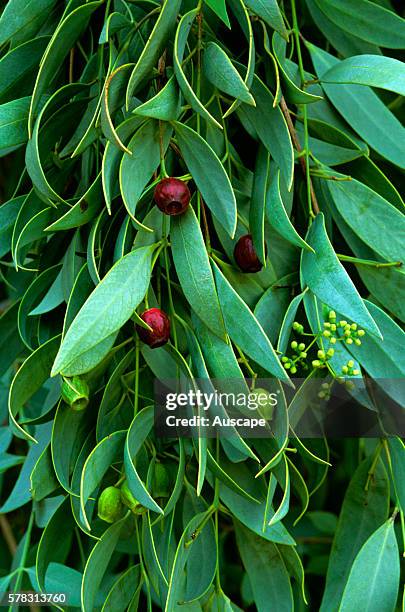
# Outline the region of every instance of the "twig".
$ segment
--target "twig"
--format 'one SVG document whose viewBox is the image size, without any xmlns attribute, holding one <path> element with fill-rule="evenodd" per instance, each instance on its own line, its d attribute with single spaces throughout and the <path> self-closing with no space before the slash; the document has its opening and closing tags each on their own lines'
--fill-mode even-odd
<svg viewBox="0 0 405 612">
<path fill-rule="evenodd" d="M 14 535 L 9 522 L 5 514 L 0 514 L 0 528 L 7 545 L 12 556 L 14 556 L 16 552 L 17 548 L 17 543 L 15 539 Z"/>
<path fill-rule="evenodd" d="M 280 102 L 280 107 L 286 120 L 289 131 L 295 147 L 298 153 L 298 154 L 302 153 L 302 148 L 298 136 L 291 118 L 290 112 L 285 101 L 284 97 L 282 95 Z M 319 206 L 313 186 L 311 179 L 309 182 L 310 186 L 311 199 L 313 208 L 315 214 L 319 214 L 320 210 Z M 303 155 L 299 155 L 299 159 L 305 178 L 307 175 L 307 171 L 306 160 Z"/>
</svg>

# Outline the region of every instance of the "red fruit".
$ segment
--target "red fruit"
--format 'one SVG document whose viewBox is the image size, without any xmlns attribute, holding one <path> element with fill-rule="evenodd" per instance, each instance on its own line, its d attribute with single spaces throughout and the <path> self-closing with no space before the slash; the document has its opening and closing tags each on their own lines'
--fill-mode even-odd
<svg viewBox="0 0 405 612">
<path fill-rule="evenodd" d="M 237 264 L 242 271 L 252 273 L 259 272 L 262 268 L 262 264 L 258 258 L 253 243 L 252 236 L 248 234 L 241 237 L 236 244 L 234 251 L 234 257 Z"/>
<path fill-rule="evenodd" d="M 136 324 L 136 329 L 139 336 L 142 341 L 152 348 L 157 348 L 167 343 L 170 337 L 170 321 L 167 315 L 163 311 L 158 308 L 152 308 L 145 311 L 141 314 L 140 318 L 151 327 L 151 331 Z"/>
<path fill-rule="evenodd" d="M 159 209 L 164 213 L 171 216 L 175 216 L 184 213 L 190 201 L 191 196 L 190 191 L 186 183 L 176 178 L 171 177 L 162 179 L 156 186 L 154 194 L 154 199 Z"/>
</svg>

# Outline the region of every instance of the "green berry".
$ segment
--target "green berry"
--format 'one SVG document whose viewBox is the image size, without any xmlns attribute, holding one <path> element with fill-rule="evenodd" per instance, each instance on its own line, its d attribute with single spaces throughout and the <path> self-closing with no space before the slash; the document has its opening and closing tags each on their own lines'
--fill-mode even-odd
<svg viewBox="0 0 405 612">
<path fill-rule="evenodd" d="M 325 359 L 325 352 L 322 350 L 318 350 L 317 355 L 319 359 Z"/>
<path fill-rule="evenodd" d="M 354 362 L 353 360 L 349 360 L 347 363 L 347 365 L 349 368 L 353 368 L 354 366 Z"/>
<path fill-rule="evenodd" d="M 327 354 L 328 357 L 333 357 L 335 352 L 333 348 L 329 348 L 331 349 L 328 349 Z"/>
<path fill-rule="evenodd" d="M 299 343 L 298 348 L 300 351 L 304 351 L 305 349 L 305 344 L 303 343 Z"/>
<path fill-rule="evenodd" d="M 123 513 L 123 505 L 121 499 L 121 490 L 113 486 L 111 486 L 104 489 L 101 494 L 98 501 L 98 514 L 99 518 L 109 523 L 114 523 L 122 517 Z"/>
<path fill-rule="evenodd" d="M 326 397 L 326 393 L 324 391 L 320 391 L 318 394 L 318 396 L 320 399 L 324 399 Z"/>
<path fill-rule="evenodd" d="M 281 358 L 281 360 L 284 364 L 285 363 L 289 361 L 288 357 L 284 356 Z"/>
<path fill-rule="evenodd" d="M 291 368 L 291 364 L 290 362 L 286 362 L 284 365 L 285 370 L 286 369 L 290 369 Z"/>
<path fill-rule="evenodd" d="M 329 319 L 333 320 L 336 319 L 336 314 L 334 310 L 331 310 L 329 313 Z"/>
<path fill-rule="evenodd" d="M 353 330 L 357 330 L 357 325 L 356 323 L 352 323 L 351 325 L 351 329 Z"/>
<path fill-rule="evenodd" d="M 291 348 L 295 350 L 298 346 L 298 342 L 296 341 L 292 341 L 290 347 L 291 345 Z"/>
<path fill-rule="evenodd" d="M 329 330 L 325 330 L 324 332 L 323 330 L 323 336 L 329 338 L 331 336 L 331 332 Z"/>
<path fill-rule="evenodd" d="M 297 369 L 294 365 L 290 370 L 291 374 L 295 374 L 297 371 Z"/>
<path fill-rule="evenodd" d="M 313 360 L 312 362 L 312 366 L 315 368 L 317 368 L 321 366 L 321 362 L 318 360 Z"/>
<path fill-rule="evenodd" d="M 345 364 L 341 369 L 343 374 L 347 374 L 349 370 L 349 369 Z"/>
<path fill-rule="evenodd" d="M 355 340 L 354 338 L 354 343 L 358 346 L 360 346 L 362 343 L 360 339 L 356 338 Z"/>
<path fill-rule="evenodd" d="M 354 376 L 358 376 L 360 374 L 360 370 L 356 369 L 354 369 L 352 373 Z"/>
<path fill-rule="evenodd" d="M 296 321 L 294 322 L 293 323 L 293 328 L 294 330 L 298 330 L 300 328 L 300 324 Z"/>
<path fill-rule="evenodd" d="M 331 337 L 333 338 L 330 338 L 330 343 L 332 344 L 336 344 L 337 340 L 335 337 Z"/>
<path fill-rule="evenodd" d="M 325 328 L 329 328 L 331 327 L 331 323 L 329 322 L 324 322 L 323 325 Z"/>
<path fill-rule="evenodd" d="M 340 327 L 345 327 L 347 325 L 347 321 L 345 320 L 341 320 L 339 323 Z"/>
<path fill-rule="evenodd" d="M 349 344 L 353 344 L 353 339 L 349 337 L 349 338 L 346 339 L 346 343 Z"/>
<path fill-rule="evenodd" d="M 351 332 L 349 328 L 349 330 L 346 329 L 344 332 L 344 336 L 346 337 L 350 337 L 351 336 Z"/>
<path fill-rule="evenodd" d="M 332 332 L 333 331 L 336 331 L 337 327 L 336 329 L 336 324 L 331 324 L 330 328 Z"/>
<path fill-rule="evenodd" d="M 365 331 L 363 329 L 359 329 L 357 333 L 358 333 L 358 336 L 363 337 L 365 335 Z"/>
<path fill-rule="evenodd" d="M 303 351 L 300 353 L 300 357 L 304 359 L 307 357 L 307 352 Z"/>
</svg>

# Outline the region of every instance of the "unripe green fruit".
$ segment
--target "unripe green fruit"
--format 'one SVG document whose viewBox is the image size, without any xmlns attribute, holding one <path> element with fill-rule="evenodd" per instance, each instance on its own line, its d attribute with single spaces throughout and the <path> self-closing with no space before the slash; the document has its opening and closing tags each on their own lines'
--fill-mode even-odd
<svg viewBox="0 0 405 612">
<path fill-rule="evenodd" d="M 78 376 L 75 376 L 71 378 L 63 378 L 62 388 L 61 391 L 62 399 L 74 410 L 79 412 L 85 409 L 89 402 L 89 388 L 86 382 Z"/>
<path fill-rule="evenodd" d="M 169 497 L 170 493 L 170 481 L 168 473 L 165 467 L 162 463 L 155 463 L 154 469 L 153 488 L 152 486 L 153 494 L 154 498 L 165 498 Z"/>
<path fill-rule="evenodd" d="M 121 498 L 122 503 L 126 506 L 135 514 L 142 514 L 147 510 L 140 503 L 133 495 L 129 488 L 127 481 L 125 480 L 121 486 L 120 492 Z"/>
<path fill-rule="evenodd" d="M 114 523 L 122 517 L 123 511 L 123 505 L 121 501 L 121 494 L 119 489 L 113 486 L 110 486 L 103 490 L 98 501 L 98 514 L 99 518 L 109 523 Z"/>
<path fill-rule="evenodd" d="M 273 418 L 274 408 L 274 400 L 272 400 L 267 389 L 261 388 L 256 388 L 251 393 L 256 395 L 257 409 L 262 418 L 266 420 L 270 420 Z"/>
</svg>

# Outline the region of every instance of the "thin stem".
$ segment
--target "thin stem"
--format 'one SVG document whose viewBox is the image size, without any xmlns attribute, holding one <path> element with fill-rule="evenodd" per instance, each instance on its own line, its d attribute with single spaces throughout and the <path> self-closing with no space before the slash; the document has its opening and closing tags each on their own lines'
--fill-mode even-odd
<svg viewBox="0 0 405 612">
<path fill-rule="evenodd" d="M 176 328 L 175 315 L 175 311 L 172 292 L 171 286 L 170 275 L 169 259 L 168 254 L 168 243 L 166 235 L 166 223 L 167 219 L 165 215 L 163 215 L 163 236 L 165 240 L 164 253 L 165 268 L 166 272 L 167 282 L 167 286 L 169 302 L 170 310 L 172 317 L 172 322 L 173 338 L 176 349 L 178 348 L 177 332 Z"/>
<path fill-rule="evenodd" d="M 136 416 L 138 412 L 139 398 L 139 380 L 140 358 L 140 342 L 138 334 L 136 334 L 135 341 L 136 344 L 135 349 L 135 386 L 134 409 L 134 416 Z"/>
<path fill-rule="evenodd" d="M 351 262 L 357 264 L 372 266 L 377 268 L 394 267 L 401 267 L 404 263 L 400 261 L 386 262 L 378 262 L 370 260 L 366 260 L 346 255 L 341 254 L 337 254 L 339 260 L 344 261 Z"/>
</svg>

